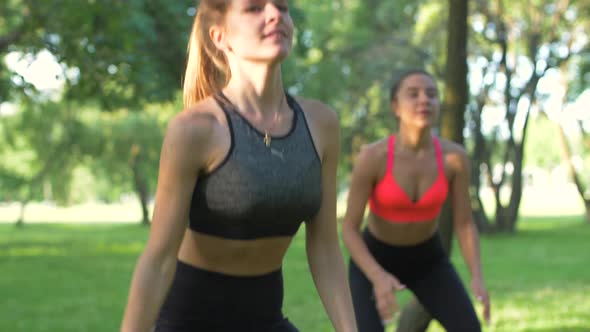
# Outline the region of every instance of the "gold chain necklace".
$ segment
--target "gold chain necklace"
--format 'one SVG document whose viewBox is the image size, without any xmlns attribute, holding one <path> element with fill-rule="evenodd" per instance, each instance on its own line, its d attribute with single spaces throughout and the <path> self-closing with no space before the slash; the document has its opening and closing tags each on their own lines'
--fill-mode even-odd
<svg viewBox="0 0 590 332">
<path fill-rule="evenodd" d="M 263 141 L 266 146 L 266 147 L 270 147 L 271 141 L 271 137 L 269 133 L 269 132 L 273 130 L 279 120 L 280 107 L 281 108 L 284 97 L 284 93 L 282 93 L 282 97 L 280 101 L 279 106 L 275 111 L 272 125 L 268 128 L 264 130 L 264 136 Z"/>
</svg>

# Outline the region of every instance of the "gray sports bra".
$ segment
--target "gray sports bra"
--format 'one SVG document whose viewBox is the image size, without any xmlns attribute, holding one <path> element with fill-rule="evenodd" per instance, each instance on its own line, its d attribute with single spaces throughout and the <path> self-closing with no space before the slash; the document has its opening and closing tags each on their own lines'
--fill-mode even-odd
<svg viewBox="0 0 590 332">
<path fill-rule="evenodd" d="M 293 236 L 297 231 L 302 221 L 308 221 L 315 216 L 319 209 L 322 195 L 321 176 L 321 162 L 315 147 L 303 111 L 292 96 L 286 95 L 287 101 L 293 113 L 293 120 L 291 128 L 288 133 L 282 136 L 273 136 L 269 147 L 265 145 L 264 135 L 243 117 L 223 94 L 219 93 L 213 97 L 223 110 L 227 118 L 231 136 L 231 144 L 228 154 L 219 166 L 208 174 L 200 174 L 193 193 L 189 217 L 189 226 L 192 230 L 211 235 L 234 239 L 252 239 L 277 236 Z"/>
</svg>

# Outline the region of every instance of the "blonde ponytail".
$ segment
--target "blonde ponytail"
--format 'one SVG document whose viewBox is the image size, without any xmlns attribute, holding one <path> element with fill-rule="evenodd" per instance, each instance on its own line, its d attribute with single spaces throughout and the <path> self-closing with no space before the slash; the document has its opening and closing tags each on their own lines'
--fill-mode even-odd
<svg viewBox="0 0 590 332">
<path fill-rule="evenodd" d="M 190 107 L 209 96 L 218 92 L 226 85 L 231 76 L 230 70 L 224 53 L 215 46 L 209 36 L 209 30 L 212 25 L 217 24 L 221 24 L 227 8 L 227 0 L 221 1 L 201 0 L 193 25 L 187 48 L 187 62 L 183 85 L 183 101 L 185 109 Z"/>
</svg>

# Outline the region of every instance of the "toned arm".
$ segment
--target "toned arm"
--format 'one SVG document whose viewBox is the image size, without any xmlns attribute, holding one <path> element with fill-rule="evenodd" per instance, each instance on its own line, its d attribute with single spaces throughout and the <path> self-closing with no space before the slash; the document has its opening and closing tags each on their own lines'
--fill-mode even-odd
<svg viewBox="0 0 590 332">
<path fill-rule="evenodd" d="M 462 254 L 470 271 L 472 278 L 471 284 L 473 291 L 477 297 L 484 305 L 484 319 L 488 322 L 490 314 L 490 303 L 488 294 L 484 284 L 481 266 L 480 255 L 479 235 L 473 220 L 469 194 L 469 181 L 470 177 L 469 162 L 465 150 L 461 147 L 454 144 L 451 147 L 451 152 L 447 158 L 447 160 L 453 171 L 453 176 L 451 181 L 450 190 L 452 201 L 454 227 L 458 238 Z"/>
<path fill-rule="evenodd" d="M 322 104 L 314 102 L 305 107 L 314 113 L 308 115 L 310 126 L 315 134 L 318 151 L 322 158 L 322 204 L 316 216 L 306 224 L 306 246 L 308 261 L 314 282 L 325 307 L 336 331 L 356 331 L 356 326 L 343 258 L 338 242 L 336 211 L 337 166 L 340 146 L 339 141 L 339 122 L 334 112 Z"/>
<path fill-rule="evenodd" d="M 354 164 L 348 196 L 347 207 L 342 231 L 345 244 L 350 253 L 351 257 L 355 263 L 372 283 L 376 306 L 382 321 L 386 324 L 391 320 L 398 307 L 393 291 L 402 289 L 406 287 L 400 283 L 397 278 L 382 268 L 369 251 L 360 233 L 360 228 L 363 221 L 366 205 L 379 173 L 378 168 L 382 158 L 379 153 L 379 142 L 362 148 Z"/>
<path fill-rule="evenodd" d="M 374 184 L 376 180 L 376 163 L 375 161 L 378 157 L 375 150 L 375 146 L 364 146 L 359 153 L 354 163 L 350 184 L 347 202 L 347 207 L 342 228 L 344 242 L 352 258 L 367 277 L 369 280 L 373 281 L 381 275 L 383 270 L 369 252 L 360 234 L 360 230 L 364 217 L 366 206 Z"/>
<path fill-rule="evenodd" d="M 151 331 L 175 273 L 177 254 L 187 223 L 190 203 L 198 172 L 206 165 L 212 128 L 212 120 L 208 115 L 191 111 L 185 111 L 172 119 L 167 129 L 161 153 L 153 219 L 147 244 L 137 263 L 133 277 L 121 328 L 123 332 Z"/>
</svg>

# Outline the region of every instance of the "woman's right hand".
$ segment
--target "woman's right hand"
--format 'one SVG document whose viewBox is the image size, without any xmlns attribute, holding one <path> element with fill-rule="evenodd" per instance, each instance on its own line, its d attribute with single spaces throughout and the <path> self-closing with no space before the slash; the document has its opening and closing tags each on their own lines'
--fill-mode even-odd
<svg viewBox="0 0 590 332">
<path fill-rule="evenodd" d="M 395 298 L 394 291 L 399 291 L 405 289 L 406 286 L 400 283 L 398 279 L 390 273 L 383 271 L 373 282 L 373 294 L 377 310 L 384 326 L 392 322 L 395 314 L 399 310 L 397 302 Z"/>
</svg>

